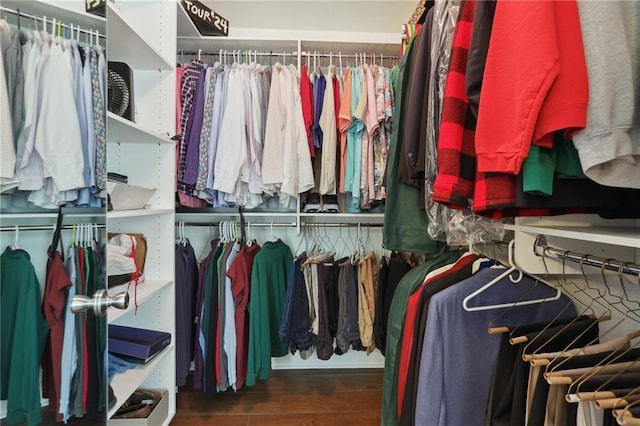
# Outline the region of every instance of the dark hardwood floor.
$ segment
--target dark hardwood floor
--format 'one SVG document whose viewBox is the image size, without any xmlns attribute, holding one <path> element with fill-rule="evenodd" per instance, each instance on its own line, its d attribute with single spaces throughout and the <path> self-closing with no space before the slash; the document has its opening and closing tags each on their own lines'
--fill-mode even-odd
<svg viewBox="0 0 640 426">
<path fill-rule="evenodd" d="M 272 378 L 259 382 L 255 387 L 244 387 L 238 392 L 228 392 L 211 395 L 193 391 L 189 382 L 177 395 L 176 416 L 170 425 L 178 426 L 221 425 L 225 426 L 266 425 L 328 425 L 332 426 L 347 425 L 380 425 L 382 382 L 382 369 L 328 370 L 318 369 L 316 370 L 274 370 Z"/>
</svg>

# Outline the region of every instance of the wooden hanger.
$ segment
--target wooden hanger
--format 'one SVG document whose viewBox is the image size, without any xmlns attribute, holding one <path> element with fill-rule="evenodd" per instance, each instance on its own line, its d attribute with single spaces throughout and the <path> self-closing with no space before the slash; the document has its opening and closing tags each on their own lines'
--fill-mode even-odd
<svg viewBox="0 0 640 426">
<path fill-rule="evenodd" d="M 599 373 L 611 360 L 604 359 L 602 362 L 595 366 L 576 380 L 572 380 L 567 391 L 567 399 L 569 402 L 573 402 L 573 398 L 568 395 L 574 395 L 579 393 L 581 385 L 589 379 Z M 622 374 L 629 371 L 636 371 L 637 368 L 640 368 L 640 359 L 636 359 L 617 371 L 613 376 L 598 387 L 595 392 L 607 389 L 607 385 Z M 619 359 L 622 355 L 630 350 L 630 349 L 614 357 L 613 361 Z"/>
<path fill-rule="evenodd" d="M 573 320 L 568 323 L 547 341 L 551 341 L 571 327 L 574 323 L 585 316 L 590 309 L 594 313 L 592 306 L 597 299 L 592 298 L 592 302 L 587 306 L 583 312 L 578 314 Z M 531 361 L 536 353 L 540 353 L 546 345 L 546 342 L 540 346 L 531 354 L 527 353 L 528 347 L 541 335 L 542 330 L 532 341 L 528 343 L 523 352 L 523 360 L 527 362 Z M 591 329 L 594 326 L 598 323 L 594 322 L 591 326 L 587 328 L 569 343 L 561 353 L 565 352 L 573 346 L 575 342 Z M 586 288 L 591 289 L 586 273 L 584 271 L 584 262 L 585 258 L 583 257 L 580 262 L 583 278 L 585 282 L 585 287 L 582 291 L 586 292 Z M 607 314 L 600 316 L 598 320 L 605 320 L 606 318 L 610 318 L 610 311 L 607 307 Z M 564 259 L 563 262 L 563 277 L 566 279 Z M 605 296 L 597 289 L 596 289 L 601 299 Z M 547 327 L 542 331 L 546 331 Z M 606 307 L 606 305 L 602 304 L 601 305 Z"/>
<path fill-rule="evenodd" d="M 629 409 L 640 405 L 640 400 L 636 400 L 626 405 L 623 409 L 618 409 L 613 411 L 614 416 L 618 419 L 618 424 L 629 425 L 640 425 L 640 420 L 633 417 L 629 411 Z M 633 390 L 625 396 L 634 395 L 640 393 L 640 386 Z"/>
</svg>

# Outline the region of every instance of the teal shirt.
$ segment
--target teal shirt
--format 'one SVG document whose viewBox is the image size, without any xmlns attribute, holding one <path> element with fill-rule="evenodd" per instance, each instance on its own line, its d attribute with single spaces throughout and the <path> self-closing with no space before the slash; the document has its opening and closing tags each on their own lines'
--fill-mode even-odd
<svg viewBox="0 0 640 426">
<path fill-rule="evenodd" d="M 550 149 L 532 145 L 522 167 L 523 187 L 523 192 L 538 195 L 547 195 L 549 196 L 553 194 L 553 183 L 555 178 L 569 178 L 586 179 L 579 158 L 578 153 L 570 139 L 565 138 L 561 132 L 555 132 L 554 137 L 553 147 Z"/>
<path fill-rule="evenodd" d="M 398 424 L 397 399 L 397 383 L 399 363 L 398 357 L 408 300 L 411 294 L 415 292 L 420 286 L 429 272 L 441 267 L 455 262 L 463 253 L 459 251 L 451 251 L 432 257 L 423 264 L 414 268 L 402 278 L 394 294 L 390 308 L 387 328 L 385 362 L 383 378 L 382 413 L 382 425 L 389 426 Z"/>
<path fill-rule="evenodd" d="M 36 425 L 42 422 L 40 392 L 40 362 L 48 327 L 41 311 L 41 289 L 28 253 L 23 250 L 15 250 L 7 249 L 0 257 L 0 317 L 1 399 L 7 400 L 7 423 L 11 425 L 25 422 L 29 426 Z"/>
<path fill-rule="evenodd" d="M 279 336 L 279 327 L 284 307 L 288 275 L 293 264 L 293 256 L 290 249 L 282 240 L 272 242 L 266 242 L 255 258 L 251 276 L 250 300 L 248 306 L 249 325 L 248 348 L 248 360 L 246 386 L 253 386 L 260 380 L 268 379 L 271 375 L 271 357 L 279 357 L 287 354 L 287 347 L 281 340 Z"/>
<path fill-rule="evenodd" d="M 351 192 L 349 211 L 355 213 L 360 212 L 361 183 L 362 173 L 362 136 L 365 126 L 361 118 L 356 116 L 357 107 L 361 100 L 362 96 L 362 84 L 361 79 L 362 77 L 360 68 L 354 68 L 351 73 L 352 81 L 352 102 L 351 106 L 352 116 L 352 127 L 348 130 L 352 132 L 352 140 L 351 147 L 353 151 L 353 174 L 350 189 L 348 186 L 346 190 Z"/>
</svg>

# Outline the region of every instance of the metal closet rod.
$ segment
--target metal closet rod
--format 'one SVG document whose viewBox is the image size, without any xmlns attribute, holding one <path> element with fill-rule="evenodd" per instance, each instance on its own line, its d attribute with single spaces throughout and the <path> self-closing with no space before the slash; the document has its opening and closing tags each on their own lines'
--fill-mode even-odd
<svg viewBox="0 0 640 426">
<path fill-rule="evenodd" d="M 325 53 L 306 51 L 301 52 L 301 57 L 304 58 L 310 57 L 333 58 L 337 60 L 340 57 L 348 59 L 354 58 L 361 59 L 363 54 L 368 58 L 373 58 L 374 54 L 377 61 L 381 57 L 385 60 L 398 60 L 400 56 L 385 56 L 378 53 L 364 53 L 344 54 L 337 52 Z M 298 57 L 298 52 L 277 52 L 277 51 L 261 52 L 252 50 L 232 49 L 222 49 L 222 54 L 226 55 L 238 53 L 242 56 L 246 53 L 250 56 L 269 57 L 280 57 L 284 56 L 289 57 Z M 187 56 L 196 56 L 199 54 L 202 56 L 220 56 L 220 51 L 215 52 L 195 51 L 187 51 L 179 50 L 178 53 Z"/>
<path fill-rule="evenodd" d="M 17 9 L 12 9 L 4 6 L 0 6 L 0 11 L 1 11 L 15 15 L 20 18 L 24 17 L 28 19 L 38 20 L 44 22 L 46 28 L 46 24 L 54 22 L 54 19 L 46 19 L 46 22 L 44 16 L 38 16 L 22 12 Z M 79 31 L 85 34 L 94 36 L 98 35 L 102 39 L 106 39 L 106 35 L 100 33 L 94 30 L 87 29 L 83 29 L 74 25 L 73 31 Z M 60 26 L 66 29 L 71 29 L 70 24 L 61 23 Z"/>
<path fill-rule="evenodd" d="M 347 223 L 349 222 L 341 223 L 315 223 L 301 222 L 301 229 L 313 227 L 318 228 L 327 228 L 350 227 L 369 227 L 382 227 L 384 224 L 376 223 Z M 253 227 L 296 227 L 296 222 L 256 222 L 246 221 L 246 225 Z M 197 226 L 204 227 L 215 226 L 221 222 L 239 222 L 239 220 L 224 220 L 208 222 L 194 222 L 180 221 L 176 222 L 176 226 L 183 222 L 185 226 Z"/>
<path fill-rule="evenodd" d="M 280 57 L 284 56 L 289 57 L 297 57 L 299 53 L 295 52 L 286 52 L 281 51 L 279 52 L 275 51 L 265 52 L 256 52 L 252 50 L 230 49 L 222 49 L 222 55 L 231 55 L 239 53 L 241 57 L 246 53 L 250 56 L 256 55 L 262 57 Z M 181 55 L 190 56 L 195 56 L 199 55 L 204 56 L 220 56 L 220 51 L 215 52 L 193 51 L 184 51 L 180 50 L 177 52 Z"/>
<path fill-rule="evenodd" d="M 617 272 L 639 276 L 640 274 L 640 265 L 630 262 L 624 262 L 614 259 L 608 259 L 587 254 L 583 254 L 551 247 L 547 245 L 546 238 L 542 235 L 538 235 L 534 243 L 534 253 L 538 256 L 542 256 L 555 259 L 566 260 L 573 262 L 605 269 Z"/>
<path fill-rule="evenodd" d="M 291 227 L 295 227 L 297 223 L 293 222 L 272 222 L 252 222 L 246 221 L 246 224 L 249 224 L 253 227 Z M 223 220 L 208 222 L 197 222 L 177 221 L 176 226 L 182 223 L 186 226 L 207 227 L 216 226 L 220 223 L 225 222 L 235 222 L 239 223 L 239 220 L 234 219 L 232 220 Z"/>
<path fill-rule="evenodd" d="M 17 225 L 19 231 L 53 231 L 55 228 L 55 224 L 49 226 L 37 225 Z M 12 225 L 10 226 L 4 226 L 0 227 L 0 232 L 7 232 L 16 230 L 16 225 Z M 85 225 L 83 224 L 69 224 L 67 225 L 62 225 L 60 229 L 68 230 L 72 230 L 74 226 L 79 225 Z M 107 227 L 103 224 L 91 224 L 101 230 Z"/>
</svg>

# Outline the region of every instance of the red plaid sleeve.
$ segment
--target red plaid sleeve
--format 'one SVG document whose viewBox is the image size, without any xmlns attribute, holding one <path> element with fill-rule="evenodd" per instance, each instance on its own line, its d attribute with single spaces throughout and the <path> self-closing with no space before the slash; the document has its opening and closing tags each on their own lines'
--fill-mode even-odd
<svg viewBox="0 0 640 426">
<path fill-rule="evenodd" d="M 449 68 L 446 79 L 442 111 L 441 123 L 439 131 L 437 160 L 438 172 L 434 184 L 433 199 L 452 208 L 465 209 L 469 207 L 469 200 L 472 198 L 476 176 L 476 160 L 474 144 L 475 136 L 475 119 L 469 108 L 466 93 L 466 72 L 476 1 L 472 0 L 465 0 L 462 6 L 452 40 L 452 50 Z"/>
</svg>

